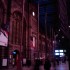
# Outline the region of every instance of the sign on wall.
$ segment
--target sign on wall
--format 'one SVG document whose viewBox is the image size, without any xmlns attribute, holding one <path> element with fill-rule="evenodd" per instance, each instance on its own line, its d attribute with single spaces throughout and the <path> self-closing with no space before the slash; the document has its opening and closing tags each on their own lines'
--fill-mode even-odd
<svg viewBox="0 0 70 70">
<path fill-rule="evenodd" d="M 6 31 L 2 30 L 0 32 L 0 45 L 3 46 L 7 46 L 8 44 L 8 33 L 7 35 Z"/>
<path fill-rule="evenodd" d="M 3 59 L 2 62 L 2 66 L 7 66 L 7 59 Z"/>
</svg>

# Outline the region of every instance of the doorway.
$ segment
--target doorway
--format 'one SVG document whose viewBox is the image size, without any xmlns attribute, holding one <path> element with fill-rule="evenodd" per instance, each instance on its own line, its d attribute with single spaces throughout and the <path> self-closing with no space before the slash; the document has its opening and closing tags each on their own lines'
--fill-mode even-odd
<svg viewBox="0 0 70 70">
<path fill-rule="evenodd" d="M 11 53 L 13 53 L 13 66 L 17 66 L 19 62 L 20 64 L 19 60 L 20 62 L 20 54 L 18 50 L 15 50 Z"/>
</svg>

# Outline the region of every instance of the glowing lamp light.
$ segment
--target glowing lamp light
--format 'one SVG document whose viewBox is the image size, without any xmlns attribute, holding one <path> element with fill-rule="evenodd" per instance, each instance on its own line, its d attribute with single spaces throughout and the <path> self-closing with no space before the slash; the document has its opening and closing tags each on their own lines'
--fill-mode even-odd
<svg viewBox="0 0 70 70">
<path fill-rule="evenodd" d="M 11 60 L 12 56 L 12 55 L 10 55 L 9 57 Z"/>
<path fill-rule="evenodd" d="M 64 36 L 61 37 L 64 38 Z"/>
<path fill-rule="evenodd" d="M 57 37 L 58 35 L 59 34 L 54 35 Z"/>
<path fill-rule="evenodd" d="M 62 56 L 61 56 L 59 57 L 64 57 Z"/>
<path fill-rule="evenodd" d="M 59 52 L 59 50 L 55 50 L 55 52 Z"/>
<path fill-rule="evenodd" d="M 70 29 L 70 26 L 69 27 Z"/>
<path fill-rule="evenodd" d="M 32 12 L 32 15 L 35 16 L 35 12 Z"/>
<path fill-rule="evenodd" d="M 52 42 L 55 43 L 55 41 Z"/>
<path fill-rule="evenodd" d="M 35 47 L 35 37 L 33 37 L 33 47 Z"/>
<path fill-rule="evenodd" d="M 13 53 L 14 54 L 16 54 L 15 50 Z"/>
<path fill-rule="evenodd" d="M 60 32 L 60 29 L 59 30 Z"/>
<path fill-rule="evenodd" d="M 66 52 L 66 50 L 63 51 Z"/>
<path fill-rule="evenodd" d="M 61 52 L 63 52 L 63 50 L 58 50 Z"/>
</svg>

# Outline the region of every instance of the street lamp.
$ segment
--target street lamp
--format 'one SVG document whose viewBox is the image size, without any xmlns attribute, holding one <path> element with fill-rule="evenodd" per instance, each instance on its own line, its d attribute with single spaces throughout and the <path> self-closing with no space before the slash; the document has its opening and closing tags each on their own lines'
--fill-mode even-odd
<svg viewBox="0 0 70 70">
<path fill-rule="evenodd" d="M 32 12 L 32 15 L 35 16 L 35 12 Z"/>
</svg>

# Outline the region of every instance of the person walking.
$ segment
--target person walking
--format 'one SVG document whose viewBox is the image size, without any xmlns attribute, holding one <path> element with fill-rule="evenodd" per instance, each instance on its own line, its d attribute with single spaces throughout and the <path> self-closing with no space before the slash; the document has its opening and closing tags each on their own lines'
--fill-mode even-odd
<svg viewBox="0 0 70 70">
<path fill-rule="evenodd" d="M 39 69 L 40 65 L 40 60 L 38 59 L 36 59 L 34 67 L 34 70 L 41 70 Z"/>
<path fill-rule="evenodd" d="M 51 63 L 49 59 L 46 59 L 44 66 L 44 69 L 46 70 L 50 70 L 51 66 Z"/>
<path fill-rule="evenodd" d="M 56 70 L 56 62 L 57 61 L 53 60 L 53 64 L 54 70 Z"/>
</svg>

